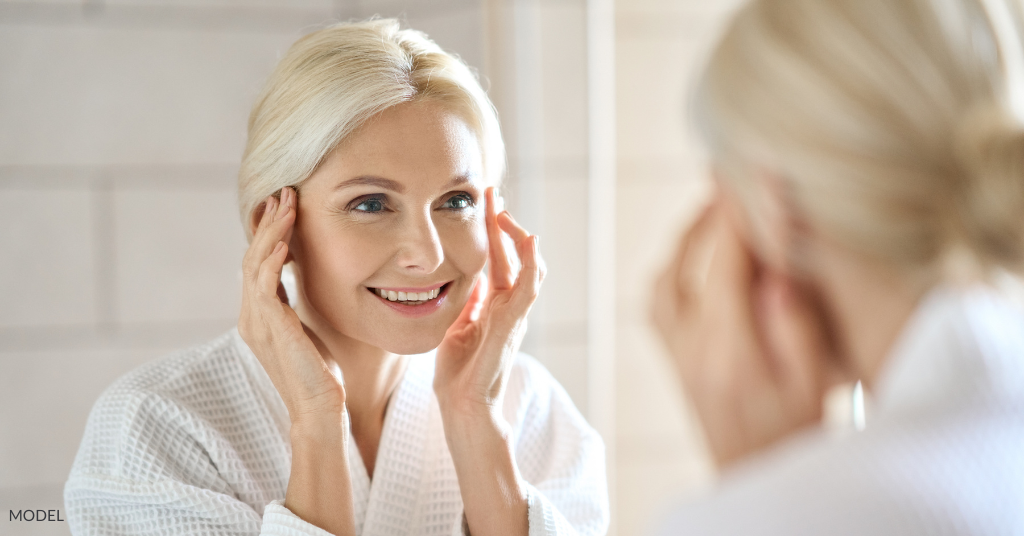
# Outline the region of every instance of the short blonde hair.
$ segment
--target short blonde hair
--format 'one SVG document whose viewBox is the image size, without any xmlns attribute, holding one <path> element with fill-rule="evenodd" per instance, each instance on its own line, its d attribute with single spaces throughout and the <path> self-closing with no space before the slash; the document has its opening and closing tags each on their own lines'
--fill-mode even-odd
<svg viewBox="0 0 1024 536">
<path fill-rule="evenodd" d="M 1008 103 L 1007 70 L 1022 68 L 1007 63 L 1020 57 L 1007 47 L 1020 47 L 1018 35 L 996 32 L 997 23 L 1013 18 L 1012 28 L 1019 28 L 1020 12 L 1015 0 L 754 0 L 739 12 L 714 51 L 696 91 L 694 114 L 725 182 L 738 192 L 750 211 L 757 212 L 755 166 L 779 177 L 797 209 L 818 229 L 848 247 L 903 270 L 940 277 L 952 252 L 966 253 L 977 268 L 1024 270 L 1024 134 Z M 999 21 L 989 12 L 993 5 L 1000 7 Z"/>
<path fill-rule="evenodd" d="M 335 24 L 305 36 L 292 45 L 271 75 L 250 113 L 247 144 L 242 160 L 238 185 L 240 215 L 247 237 L 251 240 L 250 223 L 253 211 L 268 197 L 287 187 L 298 187 L 310 176 L 329 153 L 347 136 L 372 117 L 393 106 L 419 99 L 429 99 L 443 103 L 465 120 L 480 141 L 485 179 L 492 184 L 499 184 L 505 169 L 505 152 L 495 110 L 471 69 L 456 57 L 444 51 L 423 33 L 401 28 L 394 19 L 375 19 L 366 21 Z"/>
</svg>

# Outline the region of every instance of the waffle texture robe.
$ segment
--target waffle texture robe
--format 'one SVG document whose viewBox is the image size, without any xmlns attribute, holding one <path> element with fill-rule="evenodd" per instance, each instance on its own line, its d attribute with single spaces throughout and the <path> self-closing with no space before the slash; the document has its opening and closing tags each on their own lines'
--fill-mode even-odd
<svg viewBox="0 0 1024 536">
<path fill-rule="evenodd" d="M 819 430 L 802 435 L 727 475 L 710 496 L 678 506 L 657 532 L 661 535 L 762 535 L 899 536 L 1024 535 L 1024 314 L 999 295 L 983 288 L 960 290 L 947 288 L 934 291 L 922 301 L 897 340 L 875 386 L 873 409 L 863 431 L 838 436 Z"/>
<path fill-rule="evenodd" d="M 155 361 L 124 376 L 105 391 L 92 409 L 64 494 L 68 520 L 74 535 L 237 535 L 324 536 L 328 533 L 300 519 L 283 506 L 290 470 L 289 418 L 282 400 L 255 356 L 234 330 L 211 342 Z M 349 449 L 357 533 L 363 535 L 463 535 L 462 499 L 432 385 L 434 362 L 432 353 L 412 357 L 401 382 L 389 402 L 372 482 L 353 444 Z M 530 535 L 598 535 L 606 532 L 609 518 L 603 442 L 575 408 L 565 391 L 538 362 L 520 353 L 512 369 L 503 405 L 504 416 L 514 431 L 515 455 L 522 477 L 528 483 Z"/>
</svg>

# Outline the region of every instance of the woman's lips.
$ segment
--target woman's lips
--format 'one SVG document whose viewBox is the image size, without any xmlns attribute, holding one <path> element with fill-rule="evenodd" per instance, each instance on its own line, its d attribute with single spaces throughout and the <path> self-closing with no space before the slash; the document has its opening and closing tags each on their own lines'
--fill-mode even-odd
<svg viewBox="0 0 1024 536">
<path fill-rule="evenodd" d="M 450 282 L 436 287 L 389 289 L 367 287 L 370 292 L 382 303 L 403 316 L 414 317 L 419 317 L 427 315 L 437 310 L 445 303 Z"/>
</svg>

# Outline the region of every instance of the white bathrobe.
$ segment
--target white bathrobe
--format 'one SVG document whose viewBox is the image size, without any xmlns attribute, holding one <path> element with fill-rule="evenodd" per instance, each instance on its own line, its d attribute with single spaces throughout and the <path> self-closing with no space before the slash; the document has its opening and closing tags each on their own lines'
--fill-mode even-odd
<svg viewBox="0 0 1024 536">
<path fill-rule="evenodd" d="M 105 391 L 92 411 L 64 493 L 68 520 L 74 534 L 203 535 L 324 535 L 328 533 L 296 517 L 283 505 L 290 469 L 289 418 L 282 400 L 261 365 L 235 330 L 205 345 L 153 362 L 126 375 Z M 432 354 L 412 357 L 402 381 L 389 402 L 372 482 L 353 444 L 349 448 L 357 533 L 364 535 L 462 535 L 463 527 L 462 499 L 432 387 L 434 360 Z M 521 354 L 513 366 L 504 401 L 504 414 L 514 431 L 515 457 L 523 479 L 528 482 L 530 535 L 604 535 L 609 518 L 603 441 L 578 412 L 564 390 L 538 362 Z"/>
<path fill-rule="evenodd" d="M 1024 314 L 991 291 L 942 289 L 928 296 L 908 322 L 883 368 L 865 430 L 837 437 L 822 430 L 807 433 L 728 475 L 711 496 L 679 506 L 661 527 L 660 535 L 850 535 L 895 536 L 932 535 L 1024 535 Z"/>
</svg>

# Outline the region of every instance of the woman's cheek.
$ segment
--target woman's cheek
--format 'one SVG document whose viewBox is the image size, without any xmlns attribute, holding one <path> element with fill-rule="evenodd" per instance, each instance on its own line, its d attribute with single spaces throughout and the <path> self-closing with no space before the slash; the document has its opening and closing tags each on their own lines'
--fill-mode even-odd
<svg viewBox="0 0 1024 536">
<path fill-rule="evenodd" d="M 468 219 L 446 227 L 445 236 L 441 237 L 452 263 L 459 271 L 468 275 L 474 275 L 482 271 L 488 257 L 488 242 L 486 230 L 481 214 L 480 218 Z"/>
</svg>

